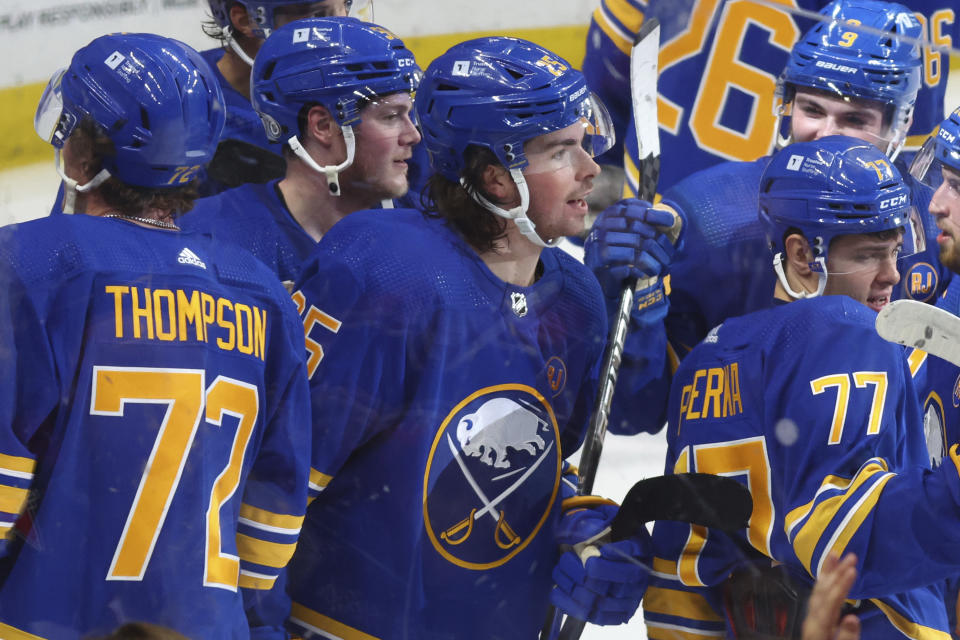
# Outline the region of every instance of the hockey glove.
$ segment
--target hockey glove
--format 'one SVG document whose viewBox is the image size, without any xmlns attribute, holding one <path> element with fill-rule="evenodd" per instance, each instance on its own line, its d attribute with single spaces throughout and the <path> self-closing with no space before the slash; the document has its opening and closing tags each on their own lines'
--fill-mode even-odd
<svg viewBox="0 0 960 640">
<path fill-rule="evenodd" d="M 551 603 L 570 616 L 599 625 L 609 625 L 625 623 L 634 615 L 646 590 L 652 555 L 651 541 L 646 529 L 642 528 L 638 535 L 616 542 L 609 542 L 609 527 L 618 510 L 617 504 L 594 496 L 584 496 L 565 501 L 564 507 L 573 506 L 563 516 L 557 532 L 557 541 L 565 550 L 554 570 L 553 576 L 556 586 L 551 593 Z"/>
<path fill-rule="evenodd" d="M 584 262 L 595 274 L 607 298 L 617 299 L 626 284 L 634 280 L 663 275 L 680 245 L 675 246 L 664 232 L 674 224 L 673 213 L 652 207 L 648 202 L 636 199 L 626 199 L 604 210 L 594 223 L 585 244 Z M 682 216 L 678 208 L 676 214 Z"/>
</svg>

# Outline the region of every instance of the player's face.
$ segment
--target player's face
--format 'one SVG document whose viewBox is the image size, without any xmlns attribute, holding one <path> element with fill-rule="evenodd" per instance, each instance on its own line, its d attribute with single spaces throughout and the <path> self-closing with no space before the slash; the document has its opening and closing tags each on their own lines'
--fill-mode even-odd
<svg viewBox="0 0 960 640">
<path fill-rule="evenodd" d="M 546 240 L 582 233 L 588 209 L 585 198 L 593 190 L 593 178 L 598 175 L 600 168 L 582 146 L 585 130 L 583 123 L 576 123 L 563 129 L 536 137 L 524 143 L 524 152 L 529 162 L 524 174 L 530 193 L 528 216 L 536 226 L 537 235 Z"/>
<path fill-rule="evenodd" d="M 960 173 L 943 166 L 941 169 L 943 181 L 934 193 L 930 201 L 929 210 L 933 216 L 940 231 L 937 237 L 941 262 L 955 272 L 960 272 Z"/>
<path fill-rule="evenodd" d="M 851 234 L 836 237 L 831 241 L 827 261 L 828 276 L 824 295 L 846 295 L 878 311 L 890 301 L 894 286 L 898 283 L 900 278 L 897 268 L 897 260 L 902 247 L 902 238 L 899 234 L 886 239 L 881 239 L 874 235 Z"/>
<path fill-rule="evenodd" d="M 312 17 L 321 17 L 344 16 L 348 15 L 348 8 L 346 0 L 326 0 L 318 2 L 294 3 L 277 7 L 274 11 L 274 29 L 278 29 L 283 26 L 296 20 Z"/>
<path fill-rule="evenodd" d="M 802 142 L 815 140 L 832 135 L 847 135 L 869 142 L 885 150 L 888 132 L 883 122 L 883 108 L 879 103 L 863 100 L 845 100 L 819 92 L 797 88 L 791 113 L 791 129 L 793 141 Z"/>
<path fill-rule="evenodd" d="M 420 142 L 421 136 L 411 119 L 412 99 L 408 93 L 398 93 L 383 97 L 361 109 L 361 123 L 355 127 L 356 139 L 356 150 L 353 164 L 342 173 L 341 180 L 347 193 L 367 192 L 374 201 L 399 197 L 408 191 L 407 162 L 412 156 L 413 147 Z"/>
</svg>

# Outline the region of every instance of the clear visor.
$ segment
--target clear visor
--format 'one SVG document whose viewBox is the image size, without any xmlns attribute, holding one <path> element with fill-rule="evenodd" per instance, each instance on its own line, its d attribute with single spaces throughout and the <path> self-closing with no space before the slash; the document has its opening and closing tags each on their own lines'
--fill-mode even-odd
<svg viewBox="0 0 960 640">
<path fill-rule="evenodd" d="M 360 111 L 360 123 L 353 125 L 358 136 L 358 144 L 368 140 L 393 139 L 413 136 L 420 137 L 416 130 L 417 124 L 415 111 L 413 107 L 413 97 L 411 93 L 401 92 L 380 96 L 376 96 L 370 100 L 365 102 Z"/>
<path fill-rule="evenodd" d="M 579 106 L 580 117 L 578 121 L 562 129 L 535 137 L 524 143 L 524 154 L 529 164 L 522 170 L 526 175 L 556 171 L 571 167 L 575 168 L 610 149 L 615 141 L 614 128 L 609 114 L 604 105 L 594 93 Z"/>
<path fill-rule="evenodd" d="M 919 181 L 932 189 L 936 195 L 947 196 L 954 199 L 960 198 L 960 154 L 956 150 L 946 149 L 947 158 L 938 157 L 938 141 L 936 137 L 931 137 L 926 141 L 921 149 L 916 155 L 910 167 L 910 174 Z"/>
<path fill-rule="evenodd" d="M 348 15 L 367 22 L 373 22 L 374 18 L 373 4 L 373 0 L 346 0 L 346 4 L 348 9 Z"/>
<path fill-rule="evenodd" d="M 843 135 L 853 137 L 870 143 L 887 152 L 891 143 L 898 142 L 905 132 L 905 127 L 888 124 L 893 115 L 886 115 L 891 108 L 878 101 L 844 95 L 839 90 L 834 92 L 801 88 L 794 90 L 789 102 L 783 102 L 783 90 L 775 102 L 774 113 L 778 118 L 778 133 L 781 146 L 793 142 L 805 142 L 832 135 Z"/>
<path fill-rule="evenodd" d="M 64 113 L 61 84 L 67 68 L 61 68 L 53 74 L 40 99 L 34 119 L 34 129 L 42 139 L 60 149 L 76 124 L 76 119 L 70 113 Z"/>
<path fill-rule="evenodd" d="M 840 235 L 834 237 L 830 244 L 825 263 L 822 259 L 810 265 L 816 272 L 825 272 L 829 275 L 841 275 L 865 272 L 879 272 L 887 270 L 901 271 L 901 261 L 926 250 L 926 237 L 921 216 L 915 207 L 911 205 L 900 217 L 901 226 L 896 233 L 872 233 Z"/>
</svg>

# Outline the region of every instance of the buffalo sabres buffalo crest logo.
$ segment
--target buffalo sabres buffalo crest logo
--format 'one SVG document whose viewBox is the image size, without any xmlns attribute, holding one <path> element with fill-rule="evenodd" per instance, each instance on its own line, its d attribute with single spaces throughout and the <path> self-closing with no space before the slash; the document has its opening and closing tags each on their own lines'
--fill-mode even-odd
<svg viewBox="0 0 960 640">
<path fill-rule="evenodd" d="M 423 503 L 425 527 L 432 544 L 440 555 L 457 566 L 481 570 L 500 566 L 521 551 L 538 533 L 548 518 L 559 486 L 561 462 L 557 421 L 550 405 L 536 389 L 525 385 L 513 384 L 482 388 L 457 404 L 442 423 L 434 440 L 424 478 Z"/>
</svg>

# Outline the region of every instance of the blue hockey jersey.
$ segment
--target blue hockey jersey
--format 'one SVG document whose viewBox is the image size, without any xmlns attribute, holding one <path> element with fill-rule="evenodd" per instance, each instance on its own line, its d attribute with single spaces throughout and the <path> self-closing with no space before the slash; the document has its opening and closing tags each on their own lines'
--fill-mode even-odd
<svg viewBox="0 0 960 640">
<path fill-rule="evenodd" d="M 636 196 L 638 182 L 636 137 L 632 121 L 629 86 L 629 50 L 645 16 L 656 16 L 661 23 L 660 73 L 658 79 L 661 156 L 660 188 L 663 192 L 688 175 L 724 160 L 751 161 L 771 152 L 775 141 L 774 97 L 777 79 L 786 65 L 792 45 L 814 22 L 793 17 L 787 11 L 755 3 L 720 0 L 603 0 L 592 16 L 583 68 L 591 89 L 598 93 L 611 111 L 618 139 L 624 140 L 625 149 L 619 144 L 607 156 L 609 163 L 620 164 L 621 152 L 627 175 L 626 195 Z M 942 120 L 949 63 L 948 56 L 928 49 L 924 51 L 924 81 L 919 92 L 906 149 L 917 149 Z M 901 3 L 917 11 L 931 43 L 950 45 L 958 30 L 954 4 L 949 0 L 905 0 Z M 827 0 L 792 0 L 793 5 L 813 12 L 828 4 Z"/>
<path fill-rule="evenodd" d="M 947 614 L 943 603 L 942 580 L 960 569 L 956 504 L 960 494 L 956 449 L 935 472 L 928 465 L 919 404 L 902 348 L 880 339 L 874 330 L 875 312 L 843 295 L 797 301 L 729 320 L 715 330 L 682 362 L 671 388 L 666 472 L 700 471 L 740 478 L 750 488 L 754 505 L 748 531 L 735 534 L 740 542 L 785 565 L 796 579 L 811 583 L 828 551 L 857 553 L 859 574 L 849 598 L 868 600 L 858 607 L 864 638 L 948 638 Z M 726 629 L 719 597 L 720 585 L 741 556 L 729 537 L 698 526 L 658 521 L 654 529 L 654 573 L 644 603 L 649 638 L 656 640 L 722 635 Z"/>
<path fill-rule="evenodd" d="M 0 530 L 4 535 L 0 568 L 0 637 L 72 639 L 108 633 L 124 621 L 141 620 L 168 626 L 192 638 L 246 638 L 250 634 L 242 596 L 269 589 L 292 553 L 306 508 L 309 473 L 309 414 L 302 331 L 294 306 L 272 274 L 245 252 L 212 243 L 209 237 L 140 227 L 122 220 L 79 216 L 54 216 L 0 229 L 0 440 Z M 257 621 L 278 630 L 283 619 Z"/>
<path fill-rule="evenodd" d="M 249 251 L 272 270 L 281 281 L 295 281 L 303 262 L 317 244 L 294 218 L 283 201 L 278 186 L 279 179 L 265 184 L 248 184 L 225 191 L 215 196 L 198 200 L 192 210 L 181 218 L 180 225 L 186 231 L 201 231 L 211 234 L 216 240 L 237 245 Z"/>
<path fill-rule="evenodd" d="M 292 630 L 349 637 L 483 640 L 533 638 L 545 618 L 553 566 L 559 556 L 552 532 L 559 515 L 558 489 L 562 459 L 580 446 L 595 391 L 597 369 L 605 339 L 605 313 L 598 283 L 584 266 L 556 248 L 541 253 L 542 277 L 528 288 L 510 285 L 495 277 L 474 250 L 440 220 L 410 209 L 387 212 L 358 212 L 337 223 L 305 265 L 295 296 L 303 314 L 311 358 L 315 468 L 327 474 L 325 491 L 310 506 L 301 541 L 288 572 L 288 590 L 292 600 Z"/>
</svg>

